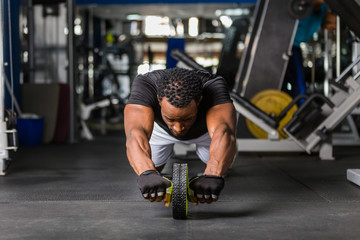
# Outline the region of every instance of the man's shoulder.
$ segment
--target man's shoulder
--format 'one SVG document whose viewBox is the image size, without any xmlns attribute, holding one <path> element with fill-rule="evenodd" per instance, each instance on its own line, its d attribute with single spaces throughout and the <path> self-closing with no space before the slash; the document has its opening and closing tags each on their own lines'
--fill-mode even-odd
<svg viewBox="0 0 360 240">
<path fill-rule="evenodd" d="M 226 86 L 226 82 L 225 80 L 222 76 L 218 76 L 214 74 L 208 73 L 207 74 L 203 74 L 202 77 L 203 89 L 214 86 L 221 85 L 225 84 Z"/>
</svg>

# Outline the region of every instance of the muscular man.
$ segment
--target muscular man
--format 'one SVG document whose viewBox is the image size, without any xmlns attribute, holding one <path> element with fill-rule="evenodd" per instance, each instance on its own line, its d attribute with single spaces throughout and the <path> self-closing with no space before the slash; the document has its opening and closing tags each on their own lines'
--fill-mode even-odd
<svg viewBox="0 0 360 240">
<path fill-rule="evenodd" d="M 199 157 L 206 165 L 203 175 L 190 181 L 189 187 L 194 193 L 191 199 L 194 203 L 210 203 L 217 200 L 224 185 L 223 176 L 233 162 L 236 151 L 235 127 L 236 123 L 236 113 L 228 92 L 225 80 L 221 77 L 216 77 L 206 72 L 176 68 L 164 70 L 159 70 L 137 76 L 133 83 L 129 100 L 125 108 L 125 125 L 127 156 L 130 164 L 138 176 L 138 184 L 145 199 L 158 202 L 164 200 L 166 205 L 168 205 L 166 190 L 171 186 L 170 181 L 158 174 L 173 154 L 173 145 L 178 142 L 189 144 L 196 143 L 196 152 Z"/>
</svg>

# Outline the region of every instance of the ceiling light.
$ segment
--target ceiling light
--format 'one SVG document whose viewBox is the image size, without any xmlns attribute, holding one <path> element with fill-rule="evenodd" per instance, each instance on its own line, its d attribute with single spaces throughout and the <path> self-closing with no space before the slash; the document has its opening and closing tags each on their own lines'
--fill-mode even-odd
<svg viewBox="0 0 360 240">
<path fill-rule="evenodd" d="M 126 19 L 130 21 L 138 21 L 142 20 L 142 16 L 138 14 L 131 14 L 127 15 Z"/>
</svg>

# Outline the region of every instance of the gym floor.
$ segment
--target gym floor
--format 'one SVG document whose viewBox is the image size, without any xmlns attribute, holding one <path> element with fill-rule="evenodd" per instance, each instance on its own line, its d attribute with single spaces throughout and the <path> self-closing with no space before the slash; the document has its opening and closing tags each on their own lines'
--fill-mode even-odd
<svg viewBox="0 0 360 240">
<path fill-rule="evenodd" d="M 226 183 L 219 202 L 196 206 L 190 204 L 188 220 L 173 220 L 172 215 L 172 204 L 168 209 L 161 203 L 150 203 L 142 199 L 136 183 L 136 176 L 128 163 L 125 152 L 125 138 L 122 131 L 114 131 L 105 136 L 97 136 L 94 141 L 83 141 L 73 144 L 52 144 L 35 147 L 22 147 L 12 155 L 13 160 L 7 176 L 0 178 L 0 239 L 47 239 L 189 239 L 356 239 L 360 239 L 360 187 L 346 180 L 346 169 L 351 168 L 360 168 L 359 147 L 338 147 L 334 148 L 335 161 L 320 161 L 316 155 L 298 154 L 239 154 L 235 164 L 226 177 Z M 186 161 L 189 165 L 189 175 L 192 176 L 203 171 L 204 164 L 190 156 Z M 171 162 L 163 170 L 171 173 Z"/>
</svg>

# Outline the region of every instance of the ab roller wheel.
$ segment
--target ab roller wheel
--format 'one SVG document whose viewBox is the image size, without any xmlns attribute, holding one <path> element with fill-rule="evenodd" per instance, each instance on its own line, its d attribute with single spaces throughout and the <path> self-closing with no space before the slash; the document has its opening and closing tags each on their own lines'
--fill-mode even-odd
<svg viewBox="0 0 360 240">
<path fill-rule="evenodd" d="M 173 218 L 176 219 L 186 219 L 188 210 L 187 190 L 188 186 L 188 167 L 186 163 L 174 163 L 173 166 L 173 174 L 172 178 L 173 188 L 172 192 L 173 214 Z"/>
</svg>

